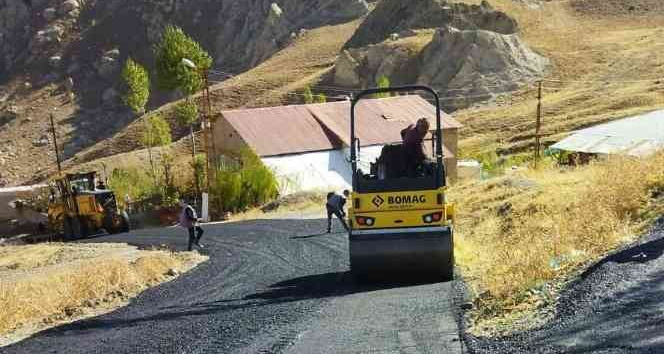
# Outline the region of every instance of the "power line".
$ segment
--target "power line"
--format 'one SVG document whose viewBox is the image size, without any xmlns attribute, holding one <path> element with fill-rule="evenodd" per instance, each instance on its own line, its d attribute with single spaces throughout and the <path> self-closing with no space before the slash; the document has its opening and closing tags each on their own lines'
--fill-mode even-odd
<svg viewBox="0 0 664 354">
<path fill-rule="evenodd" d="M 541 81 L 545 82 L 564 83 L 608 83 L 606 84 L 613 83 L 634 83 L 651 82 L 655 83 L 657 81 L 664 81 L 664 78 L 653 78 L 651 79 L 625 80 L 571 80 L 549 79 L 542 79 Z"/>
</svg>

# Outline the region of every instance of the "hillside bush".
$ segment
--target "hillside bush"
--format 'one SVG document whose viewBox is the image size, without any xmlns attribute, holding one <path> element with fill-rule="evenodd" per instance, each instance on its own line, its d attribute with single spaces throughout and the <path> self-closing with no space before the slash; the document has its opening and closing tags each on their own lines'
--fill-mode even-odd
<svg viewBox="0 0 664 354">
<path fill-rule="evenodd" d="M 305 104 L 310 104 L 314 103 L 314 96 L 312 92 L 310 87 L 305 87 L 305 88 L 303 91 L 303 100 Z"/>
<path fill-rule="evenodd" d="M 245 210 L 250 207 L 260 205 L 274 198 L 278 195 L 278 183 L 273 171 L 263 164 L 259 157 L 250 151 L 246 150 L 241 153 L 241 168 L 237 169 L 221 169 L 217 171 L 216 179 L 211 187 L 213 196 L 220 210 L 237 212 Z"/>
<path fill-rule="evenodd" d="M 137 168 L 117 168 L 112 171 L 108 181 L 108 185 L 114 192 L 119 205 L 122 207 L 126 207 L 125 202 L 125 196 L 129 196 L 134 201 L 142 200 L 154 194 L 156 188 L 155 185 L 154 180 L 148 171 Z"/>
<path fill-rule="evenodd" d="M 383 76 L 379 77 L 376 83 L 377 83 L 377 88 L 389 88 L 391 85 L 390 81 L 388 77 L 383 75 Z M 378 93 L 374 95 L 373 94 L 373 98 L 386 98 L 391 96 L 392 95 L 388 92 L 384 92 L 386 93 Z"/>
<path fill-rule="evenodd" d="M 198 108 L 195 102 L 190 99 L 186 99 L 176 105 L 175 110 L 175 114 L 177 122 L 180 126 L 186 127 L 191 125 L 198 121 Z"/>
<path fill-rule="evenodd" d="M 135 113 L 142 114 L 145 110 L 150 94 L 150 80 L 147 70 L 142 66 L 130 58 L 128 58 L 126 62 L 121 75 L 125 86 L 124 93 L 122 97 L 123 102 Z"/>
<path fill-rule="evenodd" d="M 212 64 L 212 59 L 208 52 L 204 50 L 202 46 L 178 27 L 169 25 L 164 30 L 161 40 L 154 49 L 158 88 L 171 91 L 180 89 L 187 96 L 192 94 L 202 89 L 204 83 L 199 72 L 210 68 Z M 189 68 L 182 64 L 183 57 L 195 63 L 196 69 Z"/>
</svg>

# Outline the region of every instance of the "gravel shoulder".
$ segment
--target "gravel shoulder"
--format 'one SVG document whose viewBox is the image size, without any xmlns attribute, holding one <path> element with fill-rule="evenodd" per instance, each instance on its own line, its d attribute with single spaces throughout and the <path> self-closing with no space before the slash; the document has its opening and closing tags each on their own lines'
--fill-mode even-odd
<svg viewBox="0 0 664 354">
<path fill-rule="evenodd" d="M 497 339 L 479 338 L 466 334 L 464 340 L 472 353 L 622 353 L 639 354 L 664 352 L 664 256 L 664 220 L 660 220 L 649 233 L 642 238 L 638 244 L 609 256 L 588 269 L 561 294 L 553 320 L 540 328 Z"/>
</svg>

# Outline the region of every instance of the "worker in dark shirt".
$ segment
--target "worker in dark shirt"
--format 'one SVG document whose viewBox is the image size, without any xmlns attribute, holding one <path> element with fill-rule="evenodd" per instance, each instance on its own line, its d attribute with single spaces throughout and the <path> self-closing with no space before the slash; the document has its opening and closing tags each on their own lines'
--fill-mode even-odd
<svg viewBox="0 0 664 354">
<path fill-rule="evenodd" d="M 429 131 L 430 124 L 426 118 L 420 118 L 415 125 L 411 124 L 406 128 L 401 131 L 404 163 L 406 165 L 408 176 L 413 176 L 418 166 L 420 166 L 424 161 L 426 157 L 423 143 L 424 139 Z"/>
<path fill-rule="evenodd" d="M 335 193 L 331 192 L 327 194 L 327 200 L 326 204 L 327 214 L 327 233 L 331 233 L 331 224 L 333 215 L 336 215 L 342 224 L 346 231 L 350 231 L 345 221 L 346 214 L 344 210 L 344 206 L 348 197 L 350 193 L 347 189 L 343 191 L 343 196 Z"/>
</svg>

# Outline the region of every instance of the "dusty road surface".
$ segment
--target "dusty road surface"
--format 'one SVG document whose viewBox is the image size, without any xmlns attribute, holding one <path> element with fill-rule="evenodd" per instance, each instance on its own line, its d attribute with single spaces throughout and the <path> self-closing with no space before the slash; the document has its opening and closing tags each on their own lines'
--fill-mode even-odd
<svg viewBox="0 0 664 354">
<path fill-rule="evenodd" d="M 376 284 L 356 283 L 347 272 L 347 238 L 344 233 L 321 235 L 325 220 L 284 220 L 249 221 L 205 226 L 204 252 L 210 256 L 209 261 L 175 280 L 144 292 L 128 306 L 103 316 L 55 328 L 13 345 L 0 349 L 3 353 L 316 353 L 462 353 L 456 321 L 452 283 L 422 284 Z M 179 227 L 138 231 L 127 234 L 96 238 L 91 242 L 124 242 L 145 246 L 164 244 L 179 250 L 186 248 L 184 233 Z"/>
</svg>

